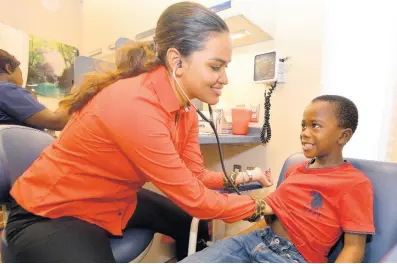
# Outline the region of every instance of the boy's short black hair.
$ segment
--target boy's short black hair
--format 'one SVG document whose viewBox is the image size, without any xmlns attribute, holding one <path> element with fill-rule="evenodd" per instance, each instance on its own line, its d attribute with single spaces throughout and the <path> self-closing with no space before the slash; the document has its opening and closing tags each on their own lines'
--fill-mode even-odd
<svg viewBox="0 0 397 264">
<path fill-rule="evenodd" d="M 336 114 L 339 121 L 339 126 L 343 128 L 348 128 L 352 129 L 353 134 L 356 130 L 358 125 L 358 110 L 355 104 L 349 99 L 342 96 L 334 95 L 321 95 L 312 100 L 312 103 L 320 101 L 330 102 L 336 104 Z"/>
<path fill-rule="evenodd" d="M 8 73 L 7 70 L 6 65 L 9 65 L 11 71 L 14 71 L 20 64 L 20 62 L 13 56 L 6 51 L 2 49 L 0 49 L 0 73 Z"/>
</svg>

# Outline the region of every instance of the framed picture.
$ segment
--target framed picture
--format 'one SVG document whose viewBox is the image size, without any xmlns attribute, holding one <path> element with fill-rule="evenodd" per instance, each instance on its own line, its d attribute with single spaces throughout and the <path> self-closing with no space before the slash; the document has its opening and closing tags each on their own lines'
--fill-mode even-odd
<svg viewBox="0 0 397 264">
<path fill-rule="evenodd" d="M 29 42 L 29 57 L 27 83 L 26 85 L 28 89 L 34 91 L 37 95 L 45 97 L 60 98 L 68 94 L 74 83 L 74 66 L 75 58 L 78 54 L 78 49 L 72 46 L 52 40 L 47 40 L 34 36 L 30 35 Z"/>
</svg>

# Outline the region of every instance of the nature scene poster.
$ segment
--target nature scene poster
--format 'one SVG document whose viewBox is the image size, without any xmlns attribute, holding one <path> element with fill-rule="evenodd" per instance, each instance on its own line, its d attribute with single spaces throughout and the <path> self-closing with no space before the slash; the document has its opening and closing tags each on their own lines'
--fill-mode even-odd
<svg viewBox="0 0 397 264">
<path fill-rule="evenodd" d="M 75 58 L 78 54 L 78 50 L 74 47 L 56 41 L 46 40 L 35 36 L 29 35 L 29 58 L 27 84 L 27 88 L 35 91 L 36 94 L 47 97 L 60 98 L 69 93 L 74 81 L 74 64 Z"/>
</svg>

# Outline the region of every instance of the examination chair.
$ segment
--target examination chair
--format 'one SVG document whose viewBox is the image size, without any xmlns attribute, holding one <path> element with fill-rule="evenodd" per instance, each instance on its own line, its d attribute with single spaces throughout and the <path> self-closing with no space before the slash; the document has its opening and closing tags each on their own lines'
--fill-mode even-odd
<svg viewBox="0 0 397 264">
<path fill-rule="evenodd" d="M 49 145 L 53 141 L 52 137 L 42 131 L 26 127 L 5 125 L 0 125 L 0 204 L 5 205 L 10 201 L 10 197 L 9 193 L 11 186 L 15 181 L 39 156 L 43 149 Z M 111 237 L 110 242 L 111 246 L 116 262 L 139 262 L 147 253 L 150 248 L 154 234 L 151 230 L 134 228 L 125 231 L 123 237 L 117 238 Z M 3 231 L 2 247 L 1 254 L 2 262 L 15 262 L 11 253 L 8 249 Z"/>
<path fill-rule="evenodd" d="M 386 261 L 385 255 L 389 255 L 391 260 L 393 246 L 397 243 L 397 206 L 395 205 L 397 200 L 397 164 L 391 163 L 357 159 L 347 159 L 356 168 L 364 173 L 370 180 L 372 184 L 374 192 L 374 222 L 376 231 L 375 235 L 369 236 L 367 240 L 365 254 L 363 262 L 378 263 L 376 262 Z M 285 162 L 279 177 L 278 186 L 282 183 L 287 169 L 291 164 L 307 160 L 302 153 L 296 153 L 289 157 Z M 329 262 L 334 262 L 341 251 L 343 247 L 343 236 L 333 248 L 330 252 L 329 257 Z M 394 260 L 397 260 L 396 255 L 394 252 Z"/>
<path fill-rule="evenodd" d="M 381 262 L 384 263 L 397 263 L 397 245 L 396 245 L 383 257 L 385 258 L 382 258 Z"/>
</svg>

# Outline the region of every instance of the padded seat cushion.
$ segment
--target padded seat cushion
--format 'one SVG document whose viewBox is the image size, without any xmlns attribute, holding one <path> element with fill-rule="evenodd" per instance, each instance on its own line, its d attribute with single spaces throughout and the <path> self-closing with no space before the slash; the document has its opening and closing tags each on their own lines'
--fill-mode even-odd
<svg viewBox="0 0 397 264">
<path fill-rule="evenodd" d="M 117 263 L 125 263 L 135 259 L 146 249 L 151 242 L 154 236 L 154 232 L 147 229 L 134 228 L 130 229 L 126 229 L 122 237 L 112 237 L 110 240 L 112 251 Z"/>
</svg>

